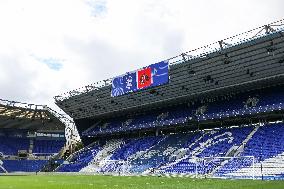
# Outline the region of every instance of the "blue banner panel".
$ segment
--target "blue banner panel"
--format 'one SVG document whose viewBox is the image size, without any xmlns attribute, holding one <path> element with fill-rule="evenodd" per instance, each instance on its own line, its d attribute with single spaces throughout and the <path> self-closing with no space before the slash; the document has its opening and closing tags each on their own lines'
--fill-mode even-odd
<svg viewBox="0 0 284 189">
<path fill-rule="evenodd" d="M 151 86 L 157 86 L 168 83 L 169 79 L 168 70 L 168 61 L 163 61 L 158 63 L 150 65 L 152 73 L 152 82 L 153 82 Z"/>
<path fill-rule="evenodd" d="M 161 85 L 167 83 L 168 83 L 169 79 L 168 70 L 168 61 L 163 61 L 158 63 L 150 65 L 149 66 L 133 72 L 126 73 L 125 75 L 119 76 L 113 79 L 112 82 L 112 87 L 111 96 L 114 97 L 123 95 L 127 93 L 134 92 L 142 89 Z"/>
<path fill-rule="evenodd" d="M 126 93 L 132 92 L 137 90 L 136 73 L 137 72 L 133 72 L 122 76 L 117 77 L 112 80 L 112 87 L 111 96 L 113 97 L 122 95 Z"/>
</svg>

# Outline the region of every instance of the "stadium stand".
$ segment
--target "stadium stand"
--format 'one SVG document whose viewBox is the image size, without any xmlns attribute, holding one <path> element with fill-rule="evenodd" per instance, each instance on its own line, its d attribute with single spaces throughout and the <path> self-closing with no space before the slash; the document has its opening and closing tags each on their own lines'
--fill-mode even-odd
<svg viewBox="0 0 284 189">
<path fill-rule="evenodd" d="M 1 143 L 0 144 L 0 152 L 1 152 L 6 155 L 18 155 L 18 150 L 26 150 L 26 152 L 29 148 L 29 139 L 20 137 L 11 137 L 1 136 L 0 139 Z"/>
<path fill-rule="evenodd" d="M 105 122 L 96 123 L 96 127 L 94 127 L 83 132 L 83 136 L 93 136 L 101 134 L 105 134 L 135 130 L 139 130 L 149 128 L 162 127 L 171 126 L 177 124 L 183 124 L 189 120 L 203 121 L 213 119 L 219 119 L 231 117 L 242 116 L 267 112 L 275 111 L 284 109 L 284 93 L 283 89 L 277 89 L 273 89 L 265 90 L 260 90 L 253 93 L 252 92 L 244 94 L 228 97 L 224 100 L 204 104 L 200 103 L 195 105 L 191 107 L 177 106 L 177 107 L 161 111 L 144 115 L 136 116 L 129 118 L 119 119 L 121 120 L 114 119 L 109 120 Z M 203 107 L 204 110 L 200 114 L 200 107 Z M 262 96 L 258 95 L 262 93 Z"/>
<path fill-rule="evenodd" d="M 40 171 L 47 162 L 47 160 L 3 160 L 3 167 L 9 172 L 36 172 Z"/>
<path fill-rule="evenodd" d="M 61 166 L 57 168 L 57 171 L 62 172 L 78 172 L 83 168 L 85 167 L 91 162 L 98 152 L 100 148 L 98 148 L 100 147 L 95 145 L 95 146 L 85 148 L 70 156 L 69 160 L 61 165 Z"/>
<path fill-rule="evenodd" d="M 62 165 L 58 171 L 67 172 L 76 172 L 81 170 L 83 172 L 94 172 L 101 173 L 112 172 L 119 169 L 113 166 L 114 161 L 106 161 L 108 160 L 127 161 L 128 171 L 131 173 L 146 173 L 154 169 L 156 173 L 169 174 L 196 174 L 196 162 L 192 162 L 193 157 L 199 159 L 211 157 L 225 157 L 232 152 L 231 156 L 249 157 L 248 156 L 260 157 L 254 161 L 256 170 L 262 163 L 265 168 L 266 172 L 255 171 L 255 176 L 261 177 L 261 173 L 267 176 L 276 176 L 283 173 L 284 162 L 283 157 L 284 150 L 282 145 L 284 138 L 284 123 L 269 124 L 218 129 L 214 130 L 204 130 L 192 133 L 186 133 L 174 134 L 157 137 L 149 137 L 128 139 L 123 142 L 120 140 L 112 140 L 107 144 L 101 146 L 95 145 L 91 148 L 87 148 L 80 151 L 71 158 L 70 164 Z M 220 160 L 217 159 L 207 164 L 203 163 L 198 164 L 197 169 L 199 174 L 205 174 L 213 173 L 217 177 L 239 177 L 246 178 L 251 176 L 253 159 L 240 159 Z M 269 140 L 265 138 L 269 135 Z M 98 159 L 98 154 L 101 154 Z"/>
<path fill-rule="evenodd" d="M 65 143 L 65 140 L 34 140 L 33 153 L 33 154 L 38 155 L 48 155 L 57 153 L 61 150 Z"/>
<path fill-rule="evenodd" d="M 122 83 L 129 74 L 144 71 L 152 66 L 132 72 L 128 72 L 123 76 L 113 78 L 77 89 L 55 97 L 56 104 L 70 116 L 74 119 L 83 143 L 87 146 L 69 157 L 57 170 L 64 172 L 91 172 L 107 174 L 161 174 L 234 178 L 283 179 L 284 167 L 283 131 L 284 93 L 284 30 L 282 21 L 263 26 L 194 50 L 164 61 L 169 62 L 168 73 L 170 82 L 114 96 L 111 92 L 117 88 L 116 80 L 120 78 Z"/>
<path fill-rule="evenodd" d="M 0 175 L 11 174 L 17 175 L 44 172 L 65 172 L 78 174 L 123 175 L 149 175 L 173 177 L 211 178 L 284 180 L 284 20 L 282 20 L 217 42 L 159 62 L 126 74 L 77 89 L 55 97 L 55 102 L 70 118 L 64 116 L 44 105 L 30 104 L 0 99 Z M 132 89 L 129 85 L 129 74 L 135 74 L 137 85 Z M 154 81 L 157 75 L 167 75 L 166 79 L 161 82 Z M 74 134 L 75 130 L 79 132 L 82 142 Z M 157 73 L 163 69 L 168 71 L 165 73 Z M 85 184 L 76 181 L 76 186 Z M 87 186 L 95 187 L 92 181 Z M 162 69 L 159 65 L 166 65 Z"/>
<path fill-rule="evenodd" d="M 65 134 L 65 124 L 60 119 L 57 113 L 46 106 L 29 104 L 5 100 L 0 100 L 0 160 L 1 162 L 0 173 L 13 172 L 36 172 L 41 171 L 44 166 L 53 158 L 58 155 L 58 157 L 60 156 L 59 152 L 62 150 L 66 143 Z"/>
</svg>

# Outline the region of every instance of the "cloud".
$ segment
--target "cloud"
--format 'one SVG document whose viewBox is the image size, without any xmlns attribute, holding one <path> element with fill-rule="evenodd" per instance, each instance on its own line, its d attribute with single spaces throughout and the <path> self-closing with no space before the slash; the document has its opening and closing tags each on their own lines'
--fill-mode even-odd
<svg viewBox="0 0 284 189">
<path fill-rule="evenodd" d="M 72 90 L 97 81 L 119 75 L 168 58 L 209 43 L 253 28 L 283 18 L 284 14 L 281 8 L 284 4 L 281 0 L 275 0 L 267 1 L 263 0 L 239 1 L 218 0 L 214 1 L 204 0 L 197 1 L 187 0 L 136 0 L 72 0 L 51 0 L 47 1 L 29 0 L 21 1 L 9 0 L 0 2 L 0 21 L 1 25 L 0 40 L 0 98 L 47 105 L 58 110 L 54 104 L 53 96 Z"/>
</svg>

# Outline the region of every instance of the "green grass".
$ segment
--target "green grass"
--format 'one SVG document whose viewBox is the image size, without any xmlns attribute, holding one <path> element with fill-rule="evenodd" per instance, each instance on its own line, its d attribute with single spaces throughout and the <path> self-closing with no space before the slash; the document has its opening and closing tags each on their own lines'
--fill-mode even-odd
<svg viewBox="0 0 284 189">
<path fill-rule="evenodd" d="M 0 176 L 0 189 L 161 189 L 223 189 L 236 189 L 240 188 L 249 189 L 267 189 L 271 188 L 276 189 L 284 189 L 284 181 L 280 181 L 236 180 L 203 179 L 177 178 L 155 177 L 130 177 L 108 176 L 78 176 L 58 175 L 46 176 L 40 175 L 36 176 L 35 175 L 31 176 Z"/>
</svg>

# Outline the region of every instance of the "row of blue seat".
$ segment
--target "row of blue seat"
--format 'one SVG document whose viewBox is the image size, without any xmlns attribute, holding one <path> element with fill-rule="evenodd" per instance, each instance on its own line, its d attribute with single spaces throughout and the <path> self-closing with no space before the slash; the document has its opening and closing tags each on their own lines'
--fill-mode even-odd
<svg viewBox="0 0 284 189">
<path fill-rule="evenodd" d="M 200 102 L 187 106 L 183 105 L 166 109 L 162 111 L 154 111 L 148 114 L 136 116 L 130 118 L 110 119 L 95 125 L 94 127 L 83 132 L 83 136 L 93 136 L 101 134 L 108 134 L 118 132 L 122 132 L 134 130 L 139 130 L 148 128 L 163 127 L 171 126 L 177 124 L 182 124 L 191 120 L 202 121 L 216 119 L 221 119 L 231 117 L 252 115 L 265 112 L 269 112 L 277 110 L 284 110 L 284 89 L 275 88 L 273 89 L 256 91 L 232 96 L 222 100 L 218 99 L 211 102 Z M 252 105 L 247 101 L 255 101 Z M 198 109 L 204 109 L 201 111 Z"/>
<path fill-rule="evenodd" d="M 3 160 L 3 167 L 9 172 L 36 172 L 40 171 L 43 167 L 43 166 L 47 164 L 47 160 Z"/>
<path fill-rule="evenodd" d="M 0 136 L 0 152 L 4 155 L 18 155 L 18 151 L 20 150 L 24 150 L 28 151 L 30 148 L 30 138 L 20 137 L 14 137 Z M 48 140 L 41 140 L 35 139 L 33 145 L 32 152 L 36 155 L 50 155 L 56 153 L 58 153 L 65 143 L 65 140 L 56 140 L 52 139 Z"/>
<path fill-rule="evenodd" d="M 194 174 L 197 172 L 201 174 L 209 173 L 216 169 L 215 175 L 225 175 L 236 171 L 244 167 L 248 167 L 252 165 L 252 159 L 248 158 L 243 158 L 228 159 L 226 163 L 224 159 L 219 159 L 214 157 L 225 157 L 231 148 L 235 146 L 238 147 L 242 145 L 243 142 L 255 129 L 256 131 L 248 141 L 244 147 L 243 152 L 238 156 L 254 156 L 257 162 L 274 157 L 284 152 L 284 123 L 275 123 L 273 124 L 268 124 L 259 127 L 251 126 L 228 128 L 221 128 L 209 131 L 198 131 L 191 133 L 182 133 L 156 137 L 152 136 L 139 138 L 125 139 L 123 143 L 112 153 L 111 160 L 120 160 L 127 161 L 129 171 L 135 173 L 140 173 L 148 169 L 154 168 L 164 173 L 177 173 Z M 79 171 L 91 161 L 99 150 L 103 149 L 103 145 L 97 145 L 91 148 L 83 150 L 73 157 L 72 163 L 68 165 L 64 165 L 60 171 Z M 110 172 L 123 170 L 123 164 L 109 161 L 99 172 Z M 197 163 L 193 161 L 193 157 L 203 160 Z M 182 158 L 182 161 L 177 159 Z"/>
</svg>

